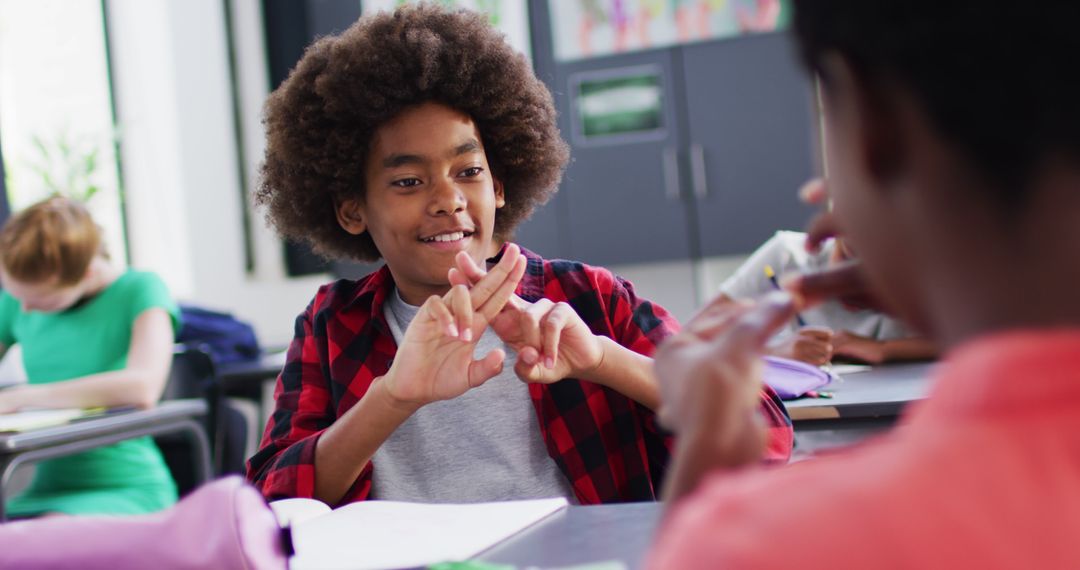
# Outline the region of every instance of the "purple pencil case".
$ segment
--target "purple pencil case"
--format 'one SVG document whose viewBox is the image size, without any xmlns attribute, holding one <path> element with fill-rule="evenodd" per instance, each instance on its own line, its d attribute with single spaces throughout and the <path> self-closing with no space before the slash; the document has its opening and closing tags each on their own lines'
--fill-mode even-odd
<svg viewBox="0 0 1080 570">
<path fill-rule="evenodd" d="M 798 398 L 807 392 L 823 386 L 830 383 L 836 376 L 820 368 L 800 361 L 774 356 L 764 356 L 764 382 L 776 391 L 781 398 L 786 400 Z"/>
</svg>

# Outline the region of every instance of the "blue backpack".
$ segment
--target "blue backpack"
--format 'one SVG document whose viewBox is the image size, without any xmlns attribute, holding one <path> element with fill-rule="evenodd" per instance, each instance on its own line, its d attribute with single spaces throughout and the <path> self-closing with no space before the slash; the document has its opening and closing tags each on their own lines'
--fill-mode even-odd
<svg viewBox="0 0 1080 570">
<path fill-rule="evenodd" d="M 217 364 L 253 360 L 259 358 L 261 350 L 253 328 L 250 324 L 237 319 L 230 314 L 180 303 L 181 327 L 177 337 L 177 342 L 201 347 L 212 355 Z"/>
</svg>

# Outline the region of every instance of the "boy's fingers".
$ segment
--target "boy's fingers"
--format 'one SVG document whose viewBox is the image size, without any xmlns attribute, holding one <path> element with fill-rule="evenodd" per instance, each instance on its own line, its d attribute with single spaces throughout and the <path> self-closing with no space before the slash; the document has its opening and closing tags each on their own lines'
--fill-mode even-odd
<svg viewBox="0 0 1080 570">
<path fill-rule="evenodd" d="M 518 353 L 518 360 L 530 366 L 537 364 L 539 360 L 539 352 L 536 348 L 529 346 L 524 346 Z"/>
<path fill-rule="evenodd" d="M 475 292 L 479 284 L 473 288 L 473 302 L 478 311 L 490 322 L 504 307 L 510 299 L 514 297 L 514 293 L 524 274 L 526 266 L 526 259 L 520 255 L 515 258 L 515 262 L 510 271 L 491 293 L 486 293 L 486 297 L 482 302 L 478 302 L 478 296 Z M 488 274 L 489 278 L 495 273 Z"/>
<path fill-rule="evenodd" d="M 790 294 L 780 291 L 776 291 L 765 296 L 754 306 L 749 309 L 738 318 L 731 329 L 735 336 L 732 342 L 742 345 L 745 350 L 757 351 L 785 324 L 794 317 L 796 310 L 794 300 Z"/>
<path fill-rule="evenodd" d="M 473 334 L 472 330 L 473 316 L 473 311 L 468 288 L 464 285 L 454 285 L 448 294 L 451 307 L 460 333 L 459 338 L 466 342 L 472 341 Z"/>
<path fill-rule="evenodd" d="M 529 383 L 536 377 L 537 365 L 535 364 L 530 364 L 521 358 L 519 353 L 519 358 L 514 367 L 515 375 L 524 382 Z"/>
<path fill-rule="evenodd" d="M 448 280 L 451 286 L 462 285 L 471 286 L 472 282 L 457 268 L 451 268 L 448 272 Z"/>
<path fill-rule="evenodd" d="M 506 304 L 509 307 L 517 311 L 523 312 L 527 310 L 531 305 L 528 301 L 526 301 L 519 296 L 515 294 L 509 298 Z"/>
<path fill-rule="evenodd" d="M 836 237 L 840 233 L 837 224 L 836 216 L 830 211 L 819 211 L 811 220 L 807 228 L 807 236 L 804 246 L 807 251 L 812 252 L 817 252 L 823 242 L 830 238 Z"/>
<path fill-rule="evenodd" d="M 421 310 L 426 311 L 430 318 L 436 321 L 441 330 L 448 336 L 456 338 L 459 333 L 453 314 L 444 302 L 442 298 L 433 295 L 426 301 Z"/>
<path fill-rule="evenodd" d="M 456 263 L 456 268 L 464 276 L 472 282 L 476 282 L 483 278 L 483 276 L 487 274 L 487 270 L 482 268 L 465 252 L 459 252 L 455 259 Z"/>
<path fill-rule="evenodd" d="M 523 341 L 524 345 L 535 348 L 539 353 L 542 348 L 542 336 L 540 328 L 541 323 L 546 316 L 551 310 L 554 304 L 551 300 L 545 298 L 541 298 L 525 311 L 521 315 L 521 329 L 523 332 Z"/>
<path fill-rule="evenodd" d="M 561 334 L 563 330 L 569 322 L 571 315 L 566 311 L 572 311 L 568 304 L 561 302 L 556 304 L 548 313 L 543 324 L 543 348 L 544 366 L 549 369 L 553 369 L 558 358 L 558 347 L 561 340 Z"/>
<path fill-rule="evenodd" d="M 825 208 L 818 212 L 812 219 L 807 230 L 807 238 L 805 244 L 805 250 L 812 252 L 818 251 L 822 242 L 831 237 L 838 235 L 836 218 L 827 204 L 828 196 L 825 180 L 817 178 L 804 183 L 798 192 L 799 198 L 803 203 L 811 205 L 821 205 Z"/>
<path fill-rule="evenodd" d="M 467 254 L 459 253 L 455 258 L 457 267 L 469 280 L 474 282 L 470 292 L 474 308 L 484 304 L 499 287 L 516 266 L 520 255 L 520 249 L 514 244 L 509 244 L 504 252 L 502 259 L 485 274 Z"/>
<path fill-rule="evenodd" d="M 720 310 L 724 307 L 734 304 L 740 303 L 740 301 L 732 298 L 721 292 L 712 298 L 691 317 L 690 322 L 691 323 L 700 316 L 704 316 Z"/>
<path fill-rule="evenodd" d="M 814 178 L 804 183 L 798 190 L 798 196 L 803 203 L 811 205 L 817 205 L 823 203 L 828 197 L 826 184 L 823 178 Z"/>
<path fill-rule="evenodd" d="M 499 348 L 491 351 L 480 360 L 475 360 L 470 364 L 468 374 L 468 380 L 470 388 L 478 387 L 501 372 L 503 368 L 505 357 L 505 352 Z"/>
<path fill-rule="evenodd" d="M 727 328 L 729 325 L 753 306 L 750 301 L 738 300 L 726 304 L 707 307 L 702 311 L 685 327 L 684 331 L 706 340 L 710 339 Z"/>
<path fill-rule="evenodd" d="M 835 297 L 848 305 L 862 308 L 883 309 L 880 303 L 875 299 L 867 281 L 860 262 L 856 261 L 849 261 L 829 268 L 821 272 L 809 273 L 785 280 L 783 284 L 784 288 L 799 296 L 808 304 L 813 305 Z"/>
</svg>

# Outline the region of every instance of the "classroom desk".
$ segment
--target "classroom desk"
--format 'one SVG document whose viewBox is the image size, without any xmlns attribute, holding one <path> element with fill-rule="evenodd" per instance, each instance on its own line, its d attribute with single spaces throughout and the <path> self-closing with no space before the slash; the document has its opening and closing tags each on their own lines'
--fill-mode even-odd
<svg viewBox="0 0 1080 570">
<path fill-rule="evenodd" d="M 217 368 L 217 375 L 222 388 L 227 395 L 237 395 L 257 398 L 261 391 L 261 386 L 264 381 L 276 378 L 283 368 L 285 361 L 285 351 L 262 354 L 258 360 L 219 364 Z"/>
<path fill-rule="evenodd" d="M 872 370 L 843 375 L 843 382 L 835 382 L 823 389 L 833 393 L 834 398 L 806 398 L 785 403 L 794 425 L 795 435 L 795 448 L 792 461 L 797 461 L 827 450 L 848 446 L 881 434 L 892 428 L 907 405 L 926 396 L 929 389 L 929 380 L 934 363 L 892 364 L 876 367 Z"/>
<path fill-rule="evenodd" d="M 793 422 L 802 423 L 807 427 L 820 423 L 832 421 L 842 422 L 846 420 L 881 420 L 889 422 L 895 420 L 908 403 L 925 398 L 929 389 L 929 379 L 935 362 L 891 364 L 876 367 L 867 371 L 844 375 L 840 382 L 834 382 L 821 389 L 833 393 L 833 398 L 805 398 L 785 403 Z"/>
<path fill-rule="evenodd" d="M 207 406 L 204 400 L 168 400 L 148 410 L 136 410 L 78 420 L 62 425 L 12 433 L 0 433 L 0 498 L 13 472 L 19 465 L 82 452 L 133 438 L 183 432 L 189 437 L 193 448 L 193 458 L 200 483 L 211 479 L 209 444 L 206 434 L 198 418 L 206 414 Z M 5 518 L 4 501 L 0 499 L 0 522 Z"/>
<path fill-rule="evenodd" d="M 494 546 L 477 557 L 478 561 L 516 565 L 520 568 L 536 567 L 558 567 L 596 562 L 619 561 L 631 570 L 641 567 L 659 521 L 663 505 L 653 502 L 585 506 L 570 506 L 520 533 Z"/>
</svg>

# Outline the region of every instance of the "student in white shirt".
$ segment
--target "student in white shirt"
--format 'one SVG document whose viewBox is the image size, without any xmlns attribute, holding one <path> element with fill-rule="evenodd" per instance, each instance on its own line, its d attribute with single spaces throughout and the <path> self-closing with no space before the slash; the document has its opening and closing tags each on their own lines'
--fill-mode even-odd
<svg viewBox="0 0 1080 570">
<path fill-rule="evenodd" d="M 876 364 L 888 361 L 929 359 L 937 355 L 931 342 L 914 335 L 900 322 L 878 311 L 850 306 L 835 298 L 827 302 L 805 310 L 800 315 L 804 325 L 794 319 L 770 341 L 767 351 L 771 354 L 819 365 L 827 363 L 833 358 Z M 828 240 L 815 252 L 806 251 L 806 233 L 789 231 L 779 231 L 764 244 L 729 278 L 720 286 L 720 297 L 731 301 L 757 298 L 775 288 L 766 273 L 766 266 L 773 268 L 778 283 L 787 275 L 818 272 L 854 257 L 850 244 L 837 240 Z"/>
</svg>

